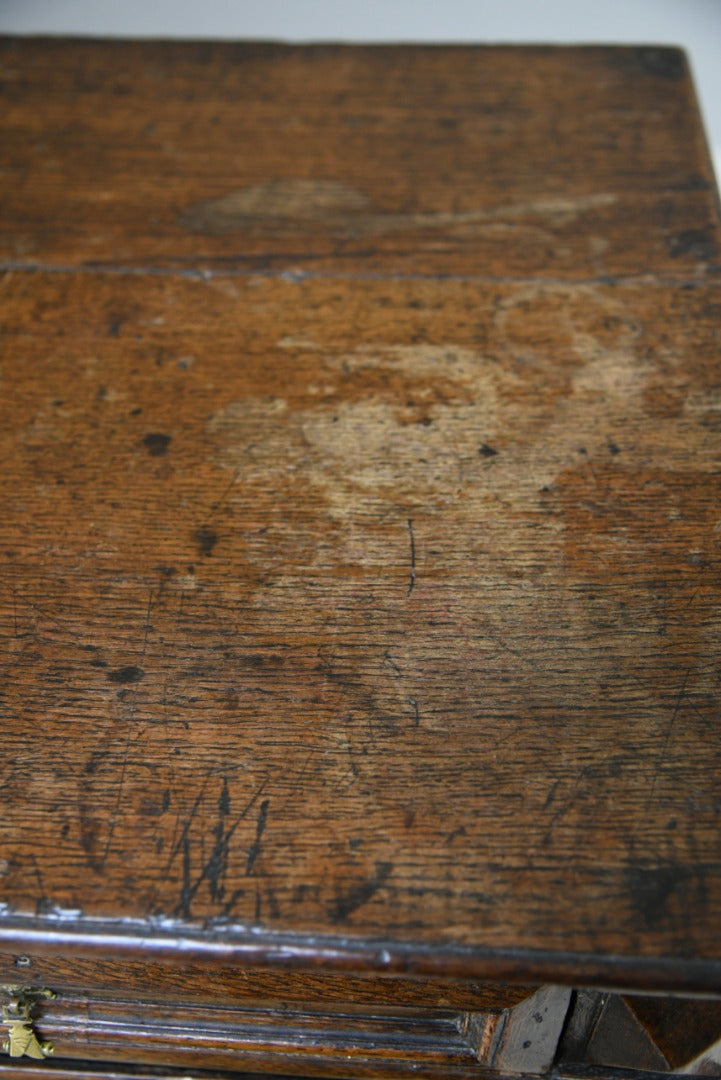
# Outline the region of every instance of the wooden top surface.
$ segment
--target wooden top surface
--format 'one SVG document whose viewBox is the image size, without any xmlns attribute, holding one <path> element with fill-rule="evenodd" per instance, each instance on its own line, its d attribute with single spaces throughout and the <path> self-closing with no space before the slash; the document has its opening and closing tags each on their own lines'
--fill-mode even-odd
<svg viewBox="0 0 721 1080">
<path fill-rule="evenodd" d="M 678 52 L 657 49 L 303 48 L 8 40 L 1 43 L 0 294 L 0 705 L 3 727 L 0 839 L 0 937 L 12 943 L 209 950 L 246 959 L 453 971 L 480 977 L 615 979 L 628 985 L 717 988 L 721 966 L 721 746 L 718 669 L 721 499 L 719 227 L 713 185 L 686 69 Z"/>
</svg>

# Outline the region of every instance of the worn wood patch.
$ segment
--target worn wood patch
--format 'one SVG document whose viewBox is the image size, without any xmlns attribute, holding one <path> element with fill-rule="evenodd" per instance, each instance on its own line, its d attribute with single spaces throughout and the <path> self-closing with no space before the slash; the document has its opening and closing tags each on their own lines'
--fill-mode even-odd
<svg viewBox="0 0 721 1080">
<path fill-rule="evenodd" d="M 7 275 L 2 284 L 2 565 L 1 592 L 3 754 L 2 895 L 10 911 L 39 917 L 121 917 L 428 943 L 628 957 L 717 958 L 721 871 L 718 841 L 719 478 L 718 293 L 714 288 L 396 281 L 287 281 L 39 274 Z"/>
</svg>

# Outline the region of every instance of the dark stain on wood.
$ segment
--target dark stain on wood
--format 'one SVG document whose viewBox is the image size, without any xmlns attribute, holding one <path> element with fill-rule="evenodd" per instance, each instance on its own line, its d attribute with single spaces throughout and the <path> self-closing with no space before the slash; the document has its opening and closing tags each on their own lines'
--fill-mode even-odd
<svg viewBox="0 0 721 1080">
<path fill-rule="evenodd" d="M 150 455 L 157 457 L 165 455 L 172 440 L 170 435 L 160 433 L 148 433 L 143 437 L 143 442 Z"/>
<path fill-rule="evenodd" d="M 266 825 L 270 800 L 266 799 L 261 802 L 257 820 L 255 838 L 248 852 L 246 867 L 246 874 L 251 875 L 254 871 L 255 865 L 262 849 L 262 840 Z"/>
<path fill-rule="evenodd" d="M 690 866 L 670 863 L 665 865 L 651 866 L 629 866 L 625 874 L 630 897 L 647 926 L 653 927 L 680 916 L 691 918 L 691 912 L 700 910 L 706 904 L 705 869 L 702 865 Z"/>
<path fill-rule="evenodd" d="M 197 528 L 194 533 L 194 539 L 197 546 L 198 554 L 204 557 L 211 556 L 218 541 L 218 535 L 214 528 L 208 525 L 204 525 Z"/>
<path fill-rule="evenodd" d="M 676 258 L 685 255 L 690 255 L 708 262 L 718 260 L 721 256 L 715 229 L 709 227 L 689 229 L 673 234 L 669 239 L 669 251 L 672 257 Z"/>
<path fill-rule="evenodd" d="M 108 681 L 118 684 L 130 684 L 138 682 L 143 679 L 145 672 L 139 667 L 135 665 L 127 665 L 120 668 L 114 669 L 107 674 Z"/>
<path fill-rule="evenodd" d="M 393 870 L 393 863 L 380 861 L 376 865 L 375 872 L 371 877 L 353 886 L 345 892 L 336 896 L 330 914 L 332 921 L 336 923 L 345 921 L 358 909 L 367 903 L 386 882 Z"/>
</svg>

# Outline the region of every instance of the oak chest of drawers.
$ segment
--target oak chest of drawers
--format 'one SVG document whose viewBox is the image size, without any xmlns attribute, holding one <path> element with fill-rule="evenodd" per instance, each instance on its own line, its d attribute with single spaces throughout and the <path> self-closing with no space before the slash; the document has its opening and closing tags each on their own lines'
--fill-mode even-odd
<svg viewBox="0 0 721 1080">
<path fill-rule="evenodd" d="M 0 442 L 0 630 L 1 650 L 0 978 L 6 1039 L 0 1077 L 220 1077 L 248 1073 L 330 1077 L 610 1075 L 616 1068 L 717 1073 L 721 1030 L 721 748 L 718 663 L 721 409 L 719 220 L 713 181 L 684 56 L 663 48 L 302 47 L 4 39 L 0 45 Z"/>
</svg>

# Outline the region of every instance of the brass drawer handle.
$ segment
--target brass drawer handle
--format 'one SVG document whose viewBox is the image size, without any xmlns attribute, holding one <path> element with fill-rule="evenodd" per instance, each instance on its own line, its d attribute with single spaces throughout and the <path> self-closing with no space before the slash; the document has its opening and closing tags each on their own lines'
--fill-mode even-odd
<svg viewBox="0 0 721 1080">
<path fill-rule="evenodd" d="M 15 1058 L 25 1056 L 41 1060 L 54 1052 L 52 1043 L 39 1039 L 35 1031 L 31 1015 L 32 1006 L 37 1000 L 54 998 L 56 994 L 52 990 L 15 987 L 2 987 L 3 992 L 11 995 L 9 1001 L 2 1008 L 2 1023 L 8 1028 L 8 1036 L 3 1043 L 2 1048 L 4 1052 Z"/>
</svg>

